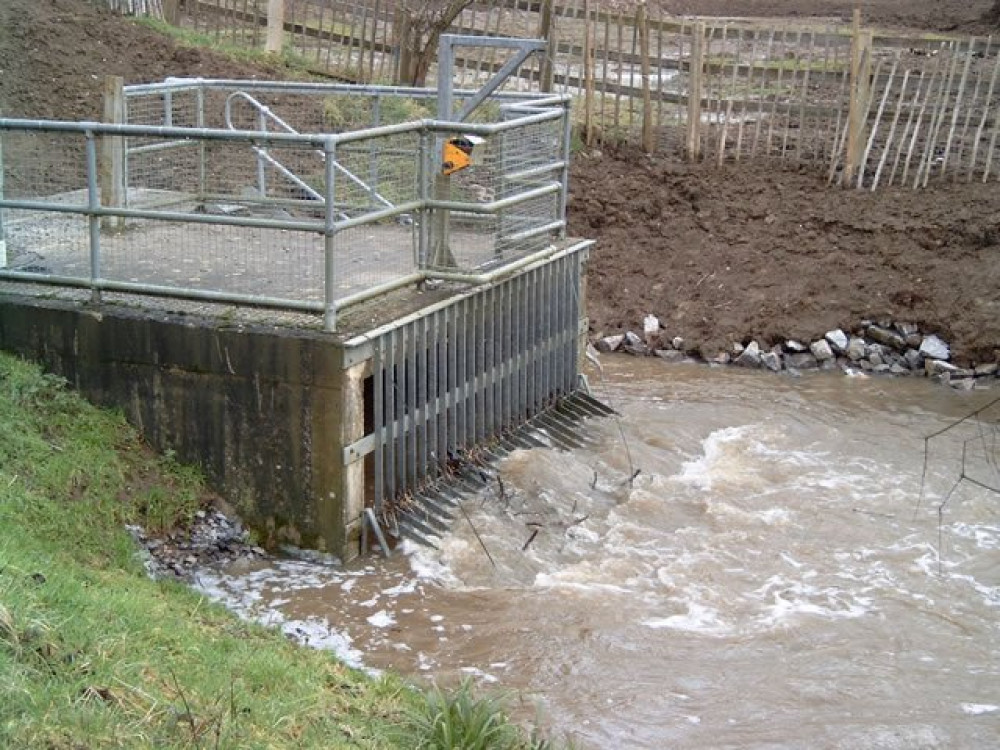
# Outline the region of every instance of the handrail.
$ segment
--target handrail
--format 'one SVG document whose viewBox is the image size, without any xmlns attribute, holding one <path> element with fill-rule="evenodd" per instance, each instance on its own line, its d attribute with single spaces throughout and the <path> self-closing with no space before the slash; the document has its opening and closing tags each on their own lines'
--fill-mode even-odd
<svg viewBox="0 0 1000 750">
<path fill-rule="evenodd" d="M 266 120 L 270 119 L 289 134 L 301 134 L 297 130 L 264 104 L 242 90 L 231 93 L 226 99 L 224 113 L 226 125 L 230 130 L 237 130 L 232 121 L 232 100 L 239 98 L 247 102 L 261 117 L 262 131 L 266 132 Z M 276 159 L 263 147 L 252 145 L 252 149 L 260 158 L 264 159 L 313 199 L 325 203 L 324 197 Z M 394 204 L 335 160 L 333 164 L 334 168 L 368 193 L 371 197 L 388 208 L 395 208 Z M 320 156 L 321 161 L 325 163 L 327 156 L 324 151 L 317 149 L 316 153 Z M 347 214 L 341 214 L 342 218 L 347 218 Z"/>
</svg>

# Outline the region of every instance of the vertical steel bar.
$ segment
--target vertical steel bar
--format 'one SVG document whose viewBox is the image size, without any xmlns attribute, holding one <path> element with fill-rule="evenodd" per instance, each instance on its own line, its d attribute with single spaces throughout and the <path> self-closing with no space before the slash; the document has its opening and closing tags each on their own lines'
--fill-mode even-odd
<svg viewBox="0 0 1000 750">
<path fill-rule="evenodd" d="M 406 452 L 406 400 L 405 367 L 406 363 L 404 353 L 403 331 L 397 328 L 393 333 L 394 384 L 395 456 L 396 492 L 397 496 L 407 489 L 406 464 L 407 457 Z"/>
<path fill-rule="evenodd" d="M 410 323 L 403 329 L 406 336 L 406 382 L 407 396 L 405 410 L 407 415 L 408 451 L 409 468 L 408 475 L 408 485 L 411 489 L 416 487 L 418 472 L 418 440 L 417 419 L 419 414 L 417 400 L 417 376 L 416 345 L 417 323 Z"/>
<path fill-rule="evenodd" d="M 449 398 L 448 411 L 448 435 L 447 444 L 450 451 L 457 452 L 460 446 L 459 439 L 458 354 L 458 349 L 456 327 L 456 311 L 454 307 L 445 309 L 447 320 L 446 327 L 447 335 L 447 368 L 448 372 L 447 385 L 447 390 Z"/>
<path fill-rule="evenodd" d="M 497 318 L 496 305 L 496 287 L 492 286 L 484 292 L 484 333 L 483 337 L 484 351 L 484 419 L 486 435 L 491 437 L 498 432 L 495 407 L 496 401 L 495 342 L 495 323 Z"/>
<path fill-rule="evenodd" d="M 396 495 L 396 438 L 397 434 L 396 411 L 396 369 L 395 344 L 392 332 L 388 332 L 382 337 L 385 356 L 385 410 L 386 416 L 385 475 L 386 482 L 385 489 L 386 501 L 392 501 Z"/>
<path fill-rule="evenodd" d="M 416 367 L 417 371 L 417 387 L 419 412 L 418 449 L 417 459 L 418 463 L 418 479 L 425 479 L 428 475 L 428 432 L 430 401 L 428 391 L 428 316 L 422 316 L 416 325 L 418 330 Z"/>
<path fill-rule="evenodd" d="M 385 498 L 384 485 L 384 455 L 386 442 L 384 401 L 386 384 L 386 378 L 384 348 L 384 338 L 380 338 L 375 341 L 374 349 L 372 378 L 373 382 L 373 417 L 374 439 L 373 467 L 374 479 L 374 503 L 376 512 L 381 512 L 383 502 Z"/>
<path fill-rule="evenodd" d="M 324 143 L 325 170 L 325 210 L 324 233 L 324 327 L 326 331 L 334 331 L 336 327 L 335 277 L 336 223 L 335 197 L 336 191 L 336 142 L 331 138 L 327 138 Z"/>
<path fill-rule="evenodd" d="M 369 206 L 374 209 L 378 206 L 377 199 L 379 194 L 378 145 L 381 139 L 368 139 L 369 168 L 368 187 Z M 372 103 L 372 127 L 379 127 L 381 123 L 381 95 L 377 92 Z M 363 59 L 363 47 L 360 55 Z"/>
<path fill-rule="evenodd" d="M 432 465 L 431 475 L 436 475 L 441 464 L 441 457 L 438 438 L 439 432 L 440 396 L 438 361 L 439 338 L 437 332 L 437 316 L 435 312 L 426 317 L 427 339 L 427 385 L 428 393 L 427 400 L 428 418 L 426 438 L 428 454 Z"/>
<path fill-rule="evenodd" d="M 464 299 L 453 306 L 452 324 L 451 329 L 454 335 L 453 342 L 453 361 L 455 368 L 455 375 L 453 381 L 453 392 L 455 396 L 454 414 L 455 434 L 454 441 L 457 449 L 468 447 L 466 429 L 466 355 L 465 322 L 467 309 Z"/>
<path fill-rule="evenodd" d="M 101 291 L 95 283 L 101 279 L 100 217 L 96 213 L 100 208 L 100 197 L 98 185 L 98 172 L 96 136 L 89 129 L 86 133 L 86 154 L 87 176 L 88 208 L 90 212 L 88 216 L 89 234 L 90 268 L 91 294 L 92 302 L 97 303 L 101 302 Z"/>
<path fill-rule="evenodd" d="M 559 199 L 559 219 L 564 221 L 559 233 L 560 240 L 566 238 L 566 222 L 569 185 L 569 168 L 571 157 L 572 123 L 571 112 L 572 101 L 567 101 L 564 105 L 562 161 L 564 165 L 562 171 L 561 180 L 562 186 Z"/>
<path fill-rule="evenodd" d="M 513 369 L 513 327 L 511 297 L 511 284 L 509 280 L 503 283 L 502 289 L 503 305 L 502 321 L 503 325 L 503 377 L 504 429 L 510 429 L 513 425 L 513 418 L 514 414 L 512 377 Z"/>
<path fill-rule="evenodd" d="M 198 155 L 199 164 L 198 169 L 198 196 L 199 202 L 204 201 L 207 190 L 206 140 L 199 138 Z M 204 86 L 198 86 L 196 93 L 196 126 L 200 129 L 205 127 L 205 91 Z"/>
<path fill-rule="evenodd" d="M 486 382 L 488 375 L 486 367 L 486 321 L 487 309 L 486 296 L 488 292 L 477 295 L 477 316 L 474 337 L 476 344 L 476 410 L 475 421 L 477 426 L 476 435 L 477 441 L 483 441 L 489 437 L 489 432 L 486 421 Z"/>
<path fill-rule="evenodd" d="M 7 263 L 7 259 L 6 238 L 4 224 L 4 217 L 5 209 L 0 206 L 0 268 L 6 267 Z M 4 172 L 3 143 L 5 131 L 0 131 L 0 201 L 4 200 Z"/>
<path fill-rule="evenodd" d="M 437 324 L 436 339 L 438 343 L 438 372 L 439 406 L 438 435 L 439 460 L 443 467 L 448 459 L 448 453 L 451 448 L 449 444 L 450 434 L 448 428 L 449 413 L 451 408 L 448 385 L 449 379 L 448 357 L 449 343 L 447 337 L 447 308 L 437 312 Z"/>
</svg>

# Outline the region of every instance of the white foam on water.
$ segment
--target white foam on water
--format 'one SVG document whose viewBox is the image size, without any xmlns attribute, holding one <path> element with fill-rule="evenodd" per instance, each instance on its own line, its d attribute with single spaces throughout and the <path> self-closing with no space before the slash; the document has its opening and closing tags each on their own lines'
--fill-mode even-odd
<svg viewBox="0 0 1000 750">
<path fill-rule="evenodd" d="M 397 597 L 401 595 L 410 594 L 415 592 L 418 583 L 416 579 L 411 579 L 392 587 L 383 590 L 381 594 L 391 597 Z"/>
<path fill-rule="evenodd" d="M 859 618 L 873 611 L 873 598 L 836 586 L 825 586 L 806 583 L 807 579 L 819 577 L 817 573 L 810 571 L 803 575 L 800 580 L 789 579 L 779 575 L 773 575 L 763 586 L 752 592 L 753 596 L 763 603 L 763 613 L 756 618 L 757 624 L 766 628 L 786 625 L 802 616 L 818 617 L 833 620 Z"/>
<path fill-rule="evenodd" d="M 331 651 L 342 661 L 352 667 L 374 673 L 374 670 L 366 669 L 362 661 L 363 653 L 352 646 L 353 640 L 346 634 L 332 628 L 326 619 L 311 618 L 304 620 L 287 620 L 280 624 L 283 633 L 301 643 L 316 648 Z"/>
<path fill-rule="evenodd" d="M 961 703 L 960 706 L 964 713 L 971 715 L 979 715 L 997 712 L 1000 711 L 1000 706 L 992 704 L 966 703 Z"/>
<path fill-rule="evenodd" d="M 381 628 L 389 627 L 396 624 L 396 620 L 394 616 L 389 613 L 385 610 L 379 610 L 378 612 L 366 618 L 367 622 L 374 627 Z"/>
<path fill-rule="evenodd" d="M 683 463 L 680 473 L 674 478 L 679 482 L 689 484 L 701 489 L 710 490 L 714 484 L 720 481 L 730 481 L 741 478 L 745 473 L 745 462 L 740 461 L 741 455 L 745 457 L 747 438 L 754 429 L 752 425 L 744 425 L 719 429 L 712 432 L 702 443 L 703 455 Z"/>
<path fill-rule="evenodd" d="M 641 621 L 644 626 L 651 629 L 669 629 L 715 636 L 725 635 L 731 632 L 731 628 L 723 622 L 718 611 L 711 607 L 695 602 L 687 602 L 687 613 L 669 616 L 665 618 L 652 618 Z"/>
</svg>

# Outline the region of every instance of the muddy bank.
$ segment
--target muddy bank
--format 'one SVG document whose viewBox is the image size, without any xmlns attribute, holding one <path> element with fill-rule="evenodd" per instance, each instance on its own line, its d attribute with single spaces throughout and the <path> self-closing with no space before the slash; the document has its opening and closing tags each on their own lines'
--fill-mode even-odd
<svg viewBox="0 0 1000 750">
<path fill-rule="evenodd" d="M 768 163 L 686 164 L 665 156 L 646 156 L 635 150 L 580 154 L 571 171 L 570 233 L 596 239 L 588 273 L 588 309 L 593 337 L 642 328 L 645 315 L 656 314 L 669 337 L 683 337 L 689 349 L 708 359 L 755 340 L 765 349 L 790 339 L 813 340 L 834 329 L 855 330 L 863 319 L 905 321 L 950 343 L 955 364 L 970 366 L 997 361 L 1000 345 L 1000 190 L 977 183 L 943 183 L 925 190 L 889 189 L 874 193 L 829 187 L 819 174 Z"/>
</svg>

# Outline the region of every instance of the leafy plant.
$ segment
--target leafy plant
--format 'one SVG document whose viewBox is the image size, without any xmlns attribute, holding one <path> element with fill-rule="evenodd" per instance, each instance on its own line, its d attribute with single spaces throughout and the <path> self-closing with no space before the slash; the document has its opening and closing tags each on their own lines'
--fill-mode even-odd
<svg viewBox="0 0 1000 750">
<path fill-rule="evenodd" d="M 522 747 L 521 739 L 515 726 L 510 723 L 503 706 L 503 700 L 497 696 L 474 696 L 472 681 L 466 678 L 454 691 L 446 692 L 436 686 L 425 693 L 423 702 L 408 714 L 409 722 L 407 728 L 414 750 L 504 750 Z"/>
</svg>

